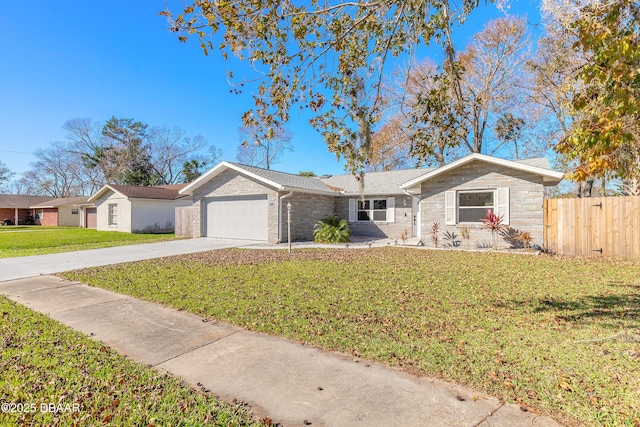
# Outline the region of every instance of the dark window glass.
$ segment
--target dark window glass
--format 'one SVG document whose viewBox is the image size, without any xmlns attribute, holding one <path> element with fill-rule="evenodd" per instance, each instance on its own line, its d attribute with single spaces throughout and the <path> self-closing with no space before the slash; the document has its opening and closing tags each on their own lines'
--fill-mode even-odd
<svg viewBox="0 0 640 427">
<path fill-rule="evenodd" d="M 478 207 L 482 206 L 493 207 L 494 204 L 493 199 L 493 192 L 480 192 L 470 193 L 464 192 L 466 193 L 458 193 L 460 207 Z"/>
</svg>

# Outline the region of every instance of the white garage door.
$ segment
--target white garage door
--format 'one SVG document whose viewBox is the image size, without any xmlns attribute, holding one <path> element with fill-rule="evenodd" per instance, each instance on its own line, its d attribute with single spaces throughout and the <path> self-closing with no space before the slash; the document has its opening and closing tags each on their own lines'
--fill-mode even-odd
<svg viewBox="0 0 640 427">
<path fill-rule="evenodd" d="M 206 228 L 205 235 L 209 237 L 259 240 L 268 240 L 267 195 L 257 195 L 255 196 L 227 197 L 217 197 L 205 199 L 205 206 Z"/>
</svg>

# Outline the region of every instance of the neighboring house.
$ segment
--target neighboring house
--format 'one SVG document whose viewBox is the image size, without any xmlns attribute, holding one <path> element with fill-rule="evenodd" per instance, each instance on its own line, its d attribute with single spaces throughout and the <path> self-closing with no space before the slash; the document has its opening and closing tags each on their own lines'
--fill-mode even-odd
<svg viewBox="0 0 640 427">
<path fill-rule="evenodd" d="M 14 195 L 10 194 L 0 194 L 0 222 L 5 223 L 7 219 L 11 224 L 25 224 L 29 219 L 33 217 L 33 213 L 29 206 L 51 200 L 53 198 L 46 196 Z"/>
<path fill-rule="evenodd" d="M 305 177 L 228 162 L 222 162 L 181 190 L 179 194 L 193 196 L 193 236 L 251 239 L 273 242 L 287 240 L 287 204 L 292 203 L 292 221 L 291 228 L 292 240 L 312 240 L 313 227 L 320 219 L 335 215 L 348 220 L 353 235 L 359 236 L 399 238 L 403 235 L 418 237 L 426 244 L 431 243 L 430 232 L 433 223 L 439 223 L 441 231 L 452 231 L 459 236 L 462 226 L 471 229 L 471 244 L 487 245 L 491 237 L 490 231 L 481 229 L 481 220 L 489 209 L 503 216 L 505 224 L 513 229 L 529 231 L 536 242 L 543 244 L 543 187 L 556 185 L 562 178 L 563 174 L 550 169 L 546 159 L 511 161 L 478 154 L 472 154 L 440 168 L 366 173 L 363 182 L 353 175 Z"/>
<path fill-rule="evenodd" d="M 71 197 L 69 198 L 61 198 L 53 199 L 29 206 L 35 219 L 35 224 L 46 226 L 85 226 L 84 215 L 84 209 L 91 206 L 88 202 L 88 197 Z"/>
<path fill-rule="evenodd" d="M 103 187 L 87 200 L 96 205 L 96 225 L 98 230 L 109 231 L 118 231 L 132 233 L 168 233 L 174 231 L 175 223 L 175 207 L 191 206 L 191 198 L 177 193 L 187 184 L 148 187 L 108 184 Z"/>
</svg>

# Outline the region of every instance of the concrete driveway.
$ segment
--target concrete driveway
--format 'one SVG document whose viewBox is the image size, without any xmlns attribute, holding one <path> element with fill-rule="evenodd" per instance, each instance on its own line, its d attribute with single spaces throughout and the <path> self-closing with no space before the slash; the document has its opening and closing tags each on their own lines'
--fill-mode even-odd
<svg viewBox="0 0 640 427">
<path fill-rule="evenodd" d="M 194 239 L 174 240 L 170 241 L 122 246 L 107 248 L 23 257 L 0 259 L 0 282 L 5 281 L 57 273 L 70 270 L 136 261 L 155 258 L 229 248 L 263 244 L 264 242 L 245 240 L 236 240 L 205 238 L 196 238 Z"/>
</svg>

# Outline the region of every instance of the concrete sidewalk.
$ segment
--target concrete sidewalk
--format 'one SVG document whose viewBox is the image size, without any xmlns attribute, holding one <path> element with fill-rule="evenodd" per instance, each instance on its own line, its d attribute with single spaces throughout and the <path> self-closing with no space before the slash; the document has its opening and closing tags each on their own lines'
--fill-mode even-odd
<svg viewBox="0 0 640 427">
<path fill-rule="evenodd" d="M 144 260 L 148 259 L 228 248 L 256 245 L 263 242 L 247 240 L 232 240 L 208 238 L 196 238 L 141 244 L 129 245 L 106 248 L 33 256 L 10 258 L 0 258 L 0 282 L 4 281 L 55 273 L 77 269 Z"/>
<path fill-rule="evenodd" d="M 8 297 L 105 343 L 128 357 L 182 377 L 195 386 L 200 385 L 226 400 L 237 399 L 249 403 L 260 417 L 267 417 L 286 426 L 411 426 L 558 426 L 556 422 L 549 418 L 522 411 L 517 405 L 503 404 L 497 400 L 458 386 L 432 379 L 415 377 L 381 365 L 300 345 L 281 338 L 254 333 L 228 325 L 205 321 L 199 317 L 104 290 L 50 276 L 42 276 L 0 283 L 0 293 Z"/>
</svg>

